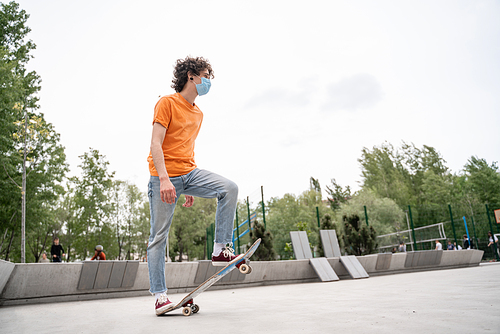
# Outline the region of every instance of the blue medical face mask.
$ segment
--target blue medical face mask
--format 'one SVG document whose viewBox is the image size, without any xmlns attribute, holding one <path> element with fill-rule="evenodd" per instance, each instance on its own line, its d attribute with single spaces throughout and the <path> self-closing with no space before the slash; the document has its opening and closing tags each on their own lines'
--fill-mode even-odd
<svg viewBox="0 0 500 334">
<path fill-rule="evenodd" d="M 200 84 L 196 84 L 196 88 L 199 96 L 201 96 L 206 94 L 209 92 L 211 85 L 211 84 L 210 80 L 204 77 L 201 77 L 201 82 Z"/>
</svg>

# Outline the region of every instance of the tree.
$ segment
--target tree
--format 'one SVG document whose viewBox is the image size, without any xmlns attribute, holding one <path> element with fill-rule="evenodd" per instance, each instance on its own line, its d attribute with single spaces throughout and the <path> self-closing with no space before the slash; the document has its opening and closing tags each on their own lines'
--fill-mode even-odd
<svg viewBox="0 0 500 334">
<path fill-rule="evenodd" d="M 126 244 L 125 242 L 126 250 L 126 260 L 135 260 L 135 255 L 142 256 L 143 251 L 142 246 L 149 235 L 144 235 L 144 230 L 148 231 L 150 226 L 148 218 L 143 215 L 143 209 L 146 203 L 145 198 L 145 194 L 139 190 L 139 188 L 135 185 L 125 182 L 126 187 L 125 189 L 124 208 L 126 223 L 125 228 Z M 149 210 L 149 205 L 147 205 L 147 209 Z"/>
<path fill-rule="evenodd" d="M 330 204 L 331 210 L 335 211 L 339 208 L 342 203 L 346 203 L 351 197 L 351 193 L 350 186 L 346 186 L 345 190 L 344 188 L 337 183 L 335 179 L 331 179 L 331 186 L 327 186 L 327 194 L 329 195 L 328 200 Z"/>
<path fill-rule="evenodd" d="M 135 227 L 137 238 L 137 242 L 136 247 L 140 259 L 147 256 L 147 252 L 148 242 L 150 231 L 150 209 L 148 201 L 144 201 L 141 206 L 139 210 L 138 217 Z"/>
<path fill-rule="evenodd" d="M 180 196 L 179 200 L 169 233 L 170 255 L 172 260 L 182 262 L 185 258 L 188 260 L 197 258 L 198 259 L 204 258 L 206 249 L 205 245 L 206 237 L 205 231 L 210 224 L 215 221 L 215 215 L 217 204 L 216 199 L 212 199 L 196 198 L 192 207 L 188 208 L 179 205 L 185 201 L 184 196 Z"/>
<path fill-rule="evenodd" d="M 362 189 L 364 190 L 359 191 L 347 202 L 341 205 L 336 214 L 336 221 L 343 221 L 344 216 L 350 217 L 354 216 L 361 217 L 365 217 L 365 205 L 367 209 L 369 225 L 374 227 L 380 234 L 386 234 L 406 229 L 405 216 L 404 212 L 392 199 L 380 197 L 374 191 Z M 366 225 L 365 219 L 362 219 L 364 225 Z"/>
<path fill-rule="evenodd" d="M 75 184 L 74 197 L 74 206 L 76 215 L 73 227 L 76 233 L 73 235 L 74 239 L 72 245 L 75 252 L 75 258 L 84 259 L 93 254 L 93 249 L 97 244 L 101 244 L 107 252 L 110 259 L 118 256 L 115 245 L 115 232 L 109 222 L 109 215 L 113 210 L 111 193 L 113 185 L 114 172 L 109 172 L 108 167 L 109 163 L 104 156 L 100 154 L 98 150 L 90 148 L 90 151 L 83 154 L 80 158 L 82 162 L 79 166 L 82 170 L 82 176 L 73 180 Z"/>
<path fill-rule="evenodd" d="M 437 150 L 429 146 L 424 145 L 422 149 L 417 148 L 414 144 L 407 144 L 403 142 L 401 149 L 395 149 L 391 144 L 385 143 L 378 147 L 374 147 L 372 151 L 363 147 L 362 156 L 359 160 L 362 168 L 363 186 L 364 189 L 370 189 L 380 196 L 392 199 L 402 208 L 408 205 L 422 204 L 425 200 L 426 189 L 424 186 L 426 177 L 432 176 L 438 178 L 449 186 L 451 181 L 448 168 L 445 165 L 446 161 L 441 156 Z"/>
<path fill-rule="evenodd" d="M 257 239 L 261 238 L 261 244 L 255 252 L 253 256 L 255 260 L 262 261 L 273 261 L 276 257 L 276 253 L 273 246 L 273 238 L 272 234 L 268 231 L 266 231 L 265 225 L 257 220 L 254 223 L 254 229 L 250 233 L 251 241 L 248 246 L 250 247 Z"/>
<path fill-rule="evenodd" d="M 60 243 L 65 246 L 67 262 L 70 262 L 74 257 L 73 253 L 74 245 L 83 233 L 84 227 L 80 225 L 77 219 L 77 209 L 75 199 L 75 190 L 78 179 L 74 177 L 66 181 L 65 190 L 58 202 L 56 216 L 56 222 L 52 235 L 60 238 Z M 65 229 L 65 234 L 62 233 Z"/>
<path fill-rule="evenodd" d="M 45 121 L 42 113 L 32 117 L 29 123 L 27 141 L 28 152 L 26 169 L 27 173 L 26 202 L 26 241 L 36 263 L 50 242 L 56 223 L 56 214 L 59 197 L 65 192 L 62 183 L 68 170 L 64 148 L 59 143 L 60 136 L 55 130 L 52 124 Z"/>
<path fill-rule="evenodd" d="M 297 228 L 302 228 L 315 233 L 310 233 L 309 240 L 312 245 L 318 245 L 319 241 L 318 234 L 318 225 L 317 221 L 316 206 L 321 217 L 328 209 L 321 201 L 321 194 L 315 190 L 311 189 L 304 192 L 298 197 L 292 194 L 285 194 L 282 198 L 274 197 L 268 201 L 267 206 L 269 211 L 266 215 L 266 219 L 269 231 L 273 234 L 274 248 L 276 252 L 281 259 L 288 259 L 290 255 L 290 248 L 286 246 L 291 242 L 289 232 L 297 230 Z"/>
<path fill-rule="evenodd" d="M 492 162 L 490 166 L 485 159 L 480 159 L 473 155 L 467 162 L 464 167 L 464 175 L 466 179 L 466 191 L 471 194 L 473 194 L 483 203 L 491 203 L 500 204 L 500 173 L 496 162 Z"/>
<path fill-rule="evenodd" d="M 321 194 L 321 187 L 319 182 L 318 179 L 311 177 L 310 180 L 310 188 L 311 190 L 315 190 L 317 193 Z"/>
<path fill-rule="evenodd" d="M 7 237 L 9 229 L 11 237 L 6 249 L 0 250 L 4 254 L 6 259 L 10 258 L 10 250 L 19 223 L 19 219 L 22 219 L 24 229 L 25 210 L 20 210 L 24 206 L 26 193 L 24 181 L 15 180 L 22 160 L 16 148 L 16 140 L 13 135 L 19 131 L 19 121 L 25 118 L 24 126 L 28 120 L 28 110 L 34 110 L 38 108 L 37 103 L 38 99 L 35 94 L 40 88 L 40 78 L 34 71 L 28 72 L 25 67 L 31 57 L 28 53 L 36 47 L 32 41 L 25 41 L 26 37 L 30 30 L 26 25 L 29 16 L 24 10 L 20 10 L 18 4 L 12 1 L 8 4 L 0 4 L 0 137 L 0 184 L 2 188 L 0 195 L 0 201 L 2 205 L 0 212 L 0 226 Z M 21 234 L 22 241 L 21 246 L 21 261 L 25 262 L 24 243 L 24 234 Z M 21 192 L 17 186 L 21 185 Z"/>
<path fill-rule="evenodd" d="M 363 226 L 358 215 L 351 215 L 349 216 L 343 216 L 344 228 L 344 232 L 342 236 L 342 239 L 344 243 L 345 251 L 349 254 L 359 256 L 366 255 L 374 253 L 377 246 L 376 239 L 376 232 L 372 226 L 369 227 Z"/>
</svg>

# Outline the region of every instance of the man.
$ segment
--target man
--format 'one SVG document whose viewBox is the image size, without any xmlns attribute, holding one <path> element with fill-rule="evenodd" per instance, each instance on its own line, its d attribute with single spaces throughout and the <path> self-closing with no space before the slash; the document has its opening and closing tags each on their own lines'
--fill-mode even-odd
<svg viewBox="0 0 500 334">
<path fill-rule="evenodd" d="M 435 244 L 436 244 L 435 250 L 442 250 L 442 244 L 438 241 L 440 240 L 435 240 Z"/>
<path fill-rule="evenodd" d="M 496 260 L 496 261 L 500 261 L 500 255 L 499 257 L 497 246 L 498 242 L 498 238 L 490 231 L 488 231 L 488 247 L 492 247 L 492 251 L 495 256 Z"/>
<path fill-rule="evenodd" d="M 106 260 L 106 257 L 104 252 L 103 251 L 103 246 L 101 245 L 97 245 L 95 248 L 95 253 L 91 260 L 98 260 L 102 261 Z"/>
<path fill-rule="evenodd" d="M 47 256 L 46 252 L 44 252 L 42 253 L 42 257 L 43 258 L 39 259 L 39 263 L 50 263 L 50 261 L 47 257 Z"/>
<path fill-rule="evenodd" d="M 455 246 L 450 242 L 452 241 L 448 241 L 447 248 L 447 250 L 456 250 Z"/>
<path fill-rule="evenodd" d="M 466 235 L 468 234 L 464 234 L 463 237 L 463 249 L 472 249 L 473 247 L 472 240 L 469 240 L 468 236 Z"/>
<path fill-rule="evenodd" d="M 173 87 L 177 93 L 162 97 L 155 106 L 150 153 L 148 158 L 150 174 L 148 192 L 151 214 L 151 228 L 147 252 L 150 284 L 150 292 L 156 296 L 155 311 L 157 315 L 163 314 L 174 306 L 168 299 L 165 278 L 165 251 L 168 234 L 177 201 L 181 194 L 185 195 L 184 207 L 192 207 L 195 196 L 205 198 L 217 198 L 215 241 L 212 261 L 213 265 L 224 266 L 238 258 L 230 246 L 237 200 L 238 188 L 235 183 L 214 173 L 197 168 L 194 159 L 195 140 L 200 130 L 203 114 L 195 103 L 195 97 L 208 94 L 211 84 L 210 80 L 214 77 L 212 68 L 208 61 L 201 57 L 188 57 L 177 60 L 174 70 Z"/>
<path fill-rule="evenodd" d="M 400 252 L 406 252 L 406 246 L 402 240 L 399 245 L 398 250 Z"/>
<path fill-rule="evenodd" d="M 62 262 L 61 255 L 62 252 L 62 256 L 65 256 L 65 252 L 63 248 L 59 243 L 59 239 L 60 238 L 56 237 L 52 246 L 51 249 L 52 262 Z"/>
</svg>

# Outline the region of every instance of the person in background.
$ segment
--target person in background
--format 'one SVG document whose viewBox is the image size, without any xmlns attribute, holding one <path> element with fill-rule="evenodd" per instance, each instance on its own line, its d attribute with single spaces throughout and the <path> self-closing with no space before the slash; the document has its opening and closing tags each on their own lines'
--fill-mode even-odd
<svg viewBox="0 0 500 334">
<path fill-rule="evenodd" d="M 447 250 L 456 250 L 455 246 L 450 242 L 452 241 L 448 241 L 447 248 Z"/>
<path fill-rule="evenodd" d="M 492 249 L 493 254 L 495 254 L 495 257 L 497 261 L 500 261 L 500 258 L 498 252 L 498 238 L 494 235 L 493 235 L 491 231 L 488 231 L 488 238 L 489 244 L 488 242 L 488 247 L 491 247 Z"/>
<path fill-rule="evenodd" d="M 54 242 L 51 248 L 52 263 L 53 262 L 62 262 L 61 254 L 62 252 L 62 256 L 65 256 L 65 252 L 63 248 L 59 243 L 59 239 L 57 236 L 55 239 L 54 237 Z"/>
<path fill-rule="evenodd" d="M 469 240 L 469 239 L 465 233 L 463 236 L 463 249 L 472 249 L 472 244 Z"/>
<path fill-rule="evenodd" d="M 435 250 L 442 250 L 442 244 L 438 241 L 440 240 L 435 240 L 436 245 Z"/>
<path fill-rule="evenodd" d="M 406 246 L 403 241 L 401 241 L 398 248 L 398 252 L 406 252 Z"/>
<path fill-rule="evenodd" d="M 50 263 L 50 261 L 47 257 L 47 255 L 45 251 L 44 253 L 43 251 L 42 256 L 39 260 L 39 263 Z"/>
<path fill-rule="evenodd" d="M 98 260 L 102 261 L 106 260 L 106 257 L 104 252 L 103 251 L 103 246 L 101 245 L 97 245 L 95 248 L 95 253 L 91 260 Z"/>
</svg>

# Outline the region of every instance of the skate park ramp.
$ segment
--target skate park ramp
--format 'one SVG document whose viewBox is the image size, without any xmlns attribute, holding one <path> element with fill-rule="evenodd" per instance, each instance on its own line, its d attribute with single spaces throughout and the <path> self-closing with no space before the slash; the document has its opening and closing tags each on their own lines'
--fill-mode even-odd
<svg viewBox="0 0 500 334">
<path fill-rule="evenodd" d="M 295 257 L 298 259 L 308 258 L 319 278 L 323 281 L 329 281 L 338 280 L 338 276 L 325 258 L 315 258 L 313 259 L 306 231 L 291 231 L 290 234 Z M 368 278 L 369 276 L 366 271 L 355 256 L 339 256 L 341 262 L 352 279 Z M 330 254 L 340 254 L 340 248 L 336 236 L 335 231 L 332 230 L 328 231 L 324 231 L 322 239 L 324 248 L 329 249 Z"/>
<path fill-rule="evenodd" d="M 340 279 L 329 263 L 326 258 L 313 258 L 306 231 L 291 231 L 290 234 L 295 255 L 297 259 L 309 259 L 311 265 L 318 276 L 319 279 L 323 282 L 337 281 Z"/>
<path fill-rule="evenodd" d="M 325 257 L 329 258 L 334 257 L 340 257 L 341 253 L 337 237 L 336 232 L 335 230 L 320 230 L 320 235 Z"/>
</svg>

